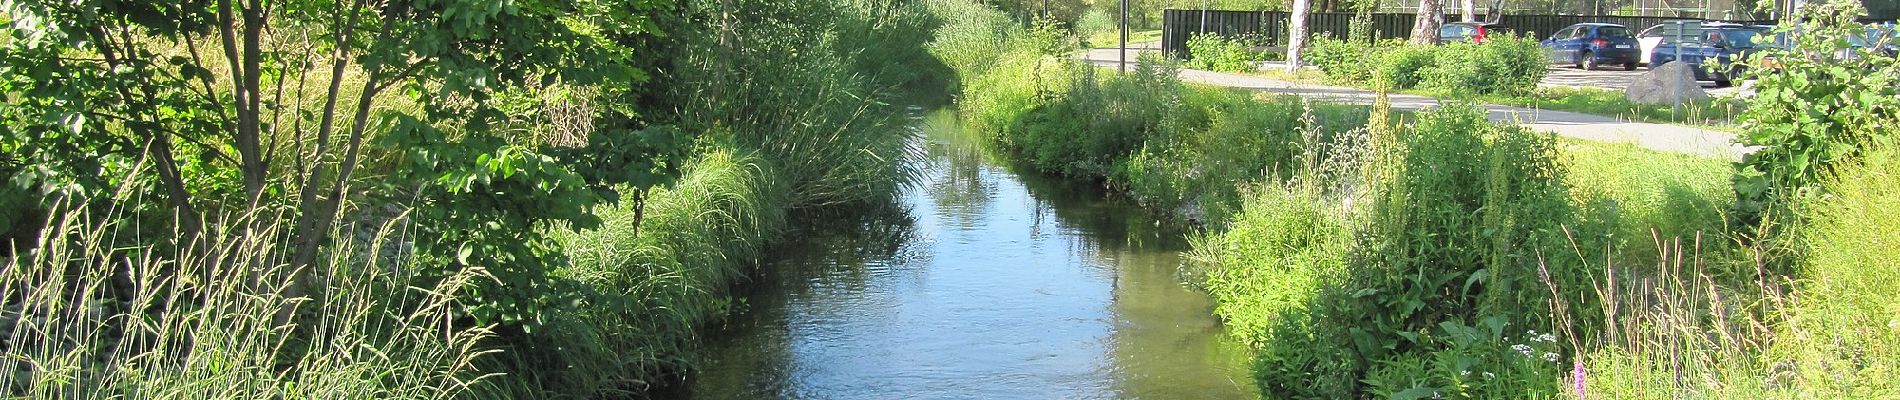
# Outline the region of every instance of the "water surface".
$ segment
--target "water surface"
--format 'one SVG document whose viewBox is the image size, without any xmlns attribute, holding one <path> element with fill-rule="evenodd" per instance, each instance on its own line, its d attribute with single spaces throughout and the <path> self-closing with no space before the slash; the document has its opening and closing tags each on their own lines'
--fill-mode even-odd
<svg viewBox="0 0 1900 400">
<path fill-rule="evenodd" d="M 685 389 L 698 399 L 887 399 L 906 398 L 1059 399 L 1221 399 L 1253 397 L 1244 349 L 1223 334 L 1206 295 L 1182 285 L 1178 272 L 1185 244 L 1179 233 L 1160 229 L 1140 211 L 1088 187 L 1017 173 L 988 157 L 948 111 L 919 117 L 925 179 L 892 204 L 835 215 L 809 215 L 798 219 L 799 230 L 767 256 L 758 280 L 749 284 L 729 325 L 709 338 L 708 358 Z"/>
</svg>

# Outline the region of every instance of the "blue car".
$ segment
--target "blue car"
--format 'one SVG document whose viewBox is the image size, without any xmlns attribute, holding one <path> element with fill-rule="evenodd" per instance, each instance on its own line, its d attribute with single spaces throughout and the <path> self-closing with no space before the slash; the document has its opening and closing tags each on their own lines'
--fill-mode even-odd
<svg viewBox="0 0 1900 400">
<path fill-rule="evenodd" d="M 1654 48 L 1650 58 L 1652 69 L 1674 62 L 1683 62 L 1691 65 L 1697 80 L 1712 81 L 1719 87 L 1726 87 L 1740 79 L 1745 71 L 1743 66 L 1736 64 L 1763 47 L 1759 39 L 1768 31 L 1768 27 L 1744 26 L 1725 26 L 1714 28 L 1704 28 L 1697 36 L 1678 42 L 1673 39 L 1667 39 Z"/>
<path fill-rule="evenodd" d="M 1605 23 L 1584 23 L 1572 25 L 1559 30 L 1541 43 L 1553 64 L 1567 64 L 1587 70 L 1592 70 L 1605 65 L 1622 66 L 1624 70 L 1634 70 L 1640 60 L 1641 54 L 1639 42 L 1628 28 L 1621 25 Z"/>
</svg>

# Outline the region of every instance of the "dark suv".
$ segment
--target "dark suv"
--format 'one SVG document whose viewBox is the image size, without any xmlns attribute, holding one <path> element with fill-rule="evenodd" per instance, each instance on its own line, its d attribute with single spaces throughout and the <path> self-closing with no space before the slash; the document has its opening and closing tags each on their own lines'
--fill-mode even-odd
<svg viewBox="0 0 1900 400">
<path fill-rule="evenodd" d="M 1746 71 L 1738 63 L 1763 48 L 1757 41 L 1768 29 L 1763 27 L 1743 26 L 1726 26 L 1714 28 L 1706 28 L 1693 38 L 1678 42 L 1672 38 L 1667 38 L 1652 51 L 1650 64 L 1653 69 L 1671 62 L 1684 62 L 1692 66 L 1698 80 L 1714 81 L 1718 87 L 1728 87 Z"/>
<path fill-rule="evenodd" d="M 1572 25 L 1558 31 L 1547 39 L 1541 42 L 1541 46 L 1546 50 L 1552 63 L 1561 64 L 1569 64 L 1587 70 L 1603 65 L 1620 65 L 1626 70 L 1634 70 L 1640 58 L 1640 53 L 1638 41 L 1627 27 L 1621 25 L 1604 23 L 1586 23 Z"/>
</svg>

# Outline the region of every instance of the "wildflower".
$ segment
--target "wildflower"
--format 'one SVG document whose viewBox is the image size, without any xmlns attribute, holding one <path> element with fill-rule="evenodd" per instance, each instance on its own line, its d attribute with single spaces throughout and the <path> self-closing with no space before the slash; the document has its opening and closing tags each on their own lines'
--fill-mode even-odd
<svg viewBox="0 0 1900 400">
<path fill-rule="evenodd" d="M 1482 376 L 1487 379 L 1492 379 L 1496 377 L 1495 373 L 1489 372 L 1484 372 L 1483 371 Z"/>
<path fill-rule="evenodd" d="M 1532 357 L 1535 351 L 1529 346 L 1525 344 L 1517 344 L 1510 347 L 1515 351 L 1526 357 Z"/>
<path fill-rule="evenodd" d="M 1547 362 L 1557 362 L 1559 357 L 1558 353 L 1550 352 L 1544 352 L 1542 358 Z"/>
<path fill-rule="evenodd" d="M 1573 375 L 1574 389 L 1579 400 L 1587 399 L 1586 392 L 1586 370 L 1580 356 L 1573 364 Z"/>
</svg>

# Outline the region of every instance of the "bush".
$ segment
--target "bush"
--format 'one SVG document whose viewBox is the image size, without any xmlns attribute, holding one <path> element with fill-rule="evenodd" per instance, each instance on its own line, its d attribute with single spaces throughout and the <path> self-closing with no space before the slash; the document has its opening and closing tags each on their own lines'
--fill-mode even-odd
<svg viewBox="0 0 1900 400">
<path fill-rule="evenodd" d="M 1249 197 L 1227 231 L 1195 239 L 1191 258 L 1203 277 L 1202 282 L 1218 303 L 1215 313 L 1223 317 L 1229 332 L 1252 346 L 1260 347 L 1291 338 L 1276 337 L 1275 333 L 1296 334 L 1300 328 L 1321 322 L 1309 318 L 1323 288 L 1337 286 L 1346 269 L 1346 256 L 1351 244 L 1347 211 L 1324 199 L 1321 194 L 1295 186 L 1270 185 Z"/>
<path fill-rule="evenodd" d="M 1428 67 L 1419 72 L 1420 78 L 1417 82 L 1421 87 L 1442 90 L 1459 94 L 1496 94 L 1510 96 L 1520 96 L 1532 93 L 1547 73 L 1545 53 L 1536 40 L 1511 34 L 1490 35 L 1483 44 L 1453 43 L 1433 49 L 1434 56 Z"/>
<path fill-rule="evenodd" d="M 1258 69 L 1256 62 L 1262 60 L 1262 56 L 1249 50 L 1246 44 L 1238 40 L 1227 38 L 1215 33 L 1204 33 L 1193 36 L 1187 43 L 1190 56 L 1188 68 L 1225 72 L 1250 72 Z"/>
<path fill-rule="evenodd" d="M 1757 74 L 1756 93 L 1740 116 L 1745 131 L 1737 140 L 1745 145 L 1761 147 L 1736 165 L 1736 215 L 1741 223 L 1753 224 L 1809 194 L 1834 165 L 1854 159 L 1869 147 L 1896 145 L 1895 126 L 1900 126 L 1900 67 L 1900 60 L 1848 47 L 1846 37 L 1862 34 L 1864 27 L 1853 21 L 1860 11 L 1858 4 L 1840 2 L 1823 7 L 1811 7 L 1808 22 L 1777 28 L 1777 32 L 1797 38 L 1793 47 L 1799 51 L 1769 50 L 1751 59 L 1753 70 L 1775 72 Z"/>
<path fill-rule="evenodd" d="M 1421 80 L 1421 72 L 1437 61 L 1438 47 L 1405 45 L 1383 49 L 1376 58 L 1373 76 L 1371 81 L 1373 85 L 1394 89 L 1407 89 L 1417 86 Z"/>
<path fill-rule="evenodd" d="M 1440 46 L 1423 46 L 1394 41 L 1386 41 L 1368 45 L 1319 36 L 1309 42 L 1307 61 L 1325 73 L 1329 81 L 1360 86 L 1369 84 L 1392 90 L 1400 90 L 1421 87 L 1448 91 L 1458 94 L 1494 94 L 1517 96 L 1532 93 L 1546 74 L 1545 55 L 1536 40 L 1509 34 L 1491 36 L 1484 44 L 1456 43 Z"/>
<path fill-rule="evenodd" d="M 1330 215 L 1343 206 L 1309 194 L 1268 191 L 1248 203 L 1229 231 L 1200 242 L 1199 259 L 1208 261 L 1209 288 L 1223 301 L 1221 312 L 1260 349 L 1256 370 L 1262 388 L 1271 395 L 1321 398 L 1442 396 L 1461 397 L 1511 397 L 1534 393 L 1555 394 L 1553 375 L 1560 371 L 1565 351 L 1548 332 L 1557 324 L 1548 311 L 1553 288 L 1577 307 L 1594 307 L 1585 271 L 1562 261 L 1547 261 L 1541 256 L 1569 249 L 1560 227 L 1573 216 L 1552 136 L 1487 122 L 1482 111 L 1472 106 L 1452 106 L 1420 114 L 1418 122 L 1401 135 L 1389 164 L 1373 164 L 1380 172 L 1372 183 L 1326 185 L 1356 189 L 1341 196 L 1359 196 L 1363 221 Z"/>
<path fill-rule="evenodd" d="M 1327 35 L 1317 35 L 1307 42 L 1308 47 L 1303 55 L 1304 62 L 1314 66 L 1326 74 L 1327 78 L 1335 82 L 1365 82 L 1370 81 L 1375 64 L 1366 62 L 1375 54 L 1370 47 L 1356 43 L 1332 38 Z"/>
</svg>

